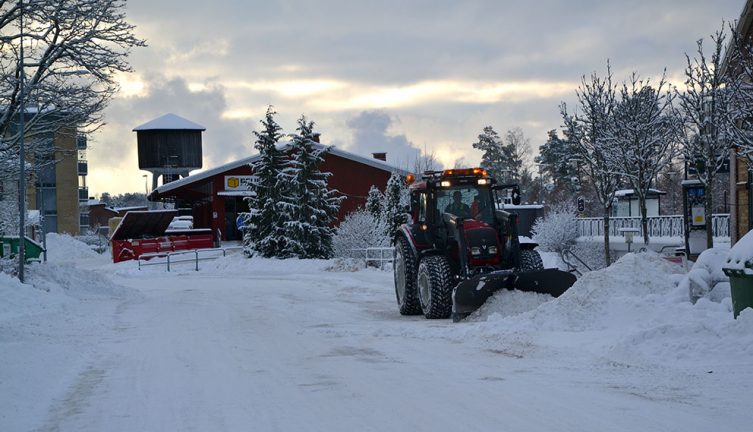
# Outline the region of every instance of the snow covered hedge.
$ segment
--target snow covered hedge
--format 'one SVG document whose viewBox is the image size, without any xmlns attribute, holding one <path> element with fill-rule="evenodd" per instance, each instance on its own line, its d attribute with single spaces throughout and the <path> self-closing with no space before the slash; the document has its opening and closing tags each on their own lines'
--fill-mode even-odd
<svg viewBox="0 0 753 432">
<path fill-rule="evenodd" d="M 539 244 L 540 250 L 557 253 L 562 261 L 569 261 L 583 273 L 589 269 L 579 265 L 580 263 L 571 259 L 566 259 L 566 252 L 572 252 L 592 270 L 600 269 L 606 266 L 603 250 L 594 247 L 590 244 L 578 243 L 577 216 L 575 205 L 570 201 L 554 204 L 546 215 L 536 220 L 532 229 L 534 241 Z"/>
<path fill-rule="evenodd" d="M 572 202 L 555 204 L 545 216 L 536 220 L 532 229 L 534 235 L 533 240 L 538 243 L 543 250 L 557 253 L 561 256 L 567 251 L 572 249 L 575 245 L 578 236 L 577 229 L 576 209 Z"/>
<path fill-rule="evenodd" d="M 333 238 L 334 257 L 357 258 L 362 256 L 362 254 L 354 253 L 353 249 L 376 247 L 385 247 L 389 246 L 389 239 L 386 234 L 386 222 L 381 218 L 376 217 L 366 210 L 359 210 L 348 215 L 339 226 Z"/>
</svg>

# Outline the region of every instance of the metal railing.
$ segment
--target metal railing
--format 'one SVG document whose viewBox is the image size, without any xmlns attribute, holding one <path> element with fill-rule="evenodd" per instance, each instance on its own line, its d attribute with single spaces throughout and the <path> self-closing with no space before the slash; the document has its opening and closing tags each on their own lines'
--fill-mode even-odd
<svg viewBox="0 0 753 432">
<path fill-rule="evenodd" d="M 569 271 L 575 271 L 579 276 L 583 276 L 583 272 L 575 265 L 570 261 L 569 262 L 568 257 L 573 258 L 577 261 L 589 271 L 592 271 L 592 268 L 583 260 L 579 257 L 571 250 L 567 249 L 561 254 L 561 258 L 564 263 L 568 266 Z"/>
<path fill-rule="evenodd" d="M 669 215 L 665 216 L 655 216 L 647 218 L 648 225 L 649 237 L 684 237 L 684 223 L 682 215 Z M 599 217 L 593 217 L 591 218 L 577 218 L 578 236 L 604 236 L 603 218 Z M 620 228 L 637 228 L 641 232 L 636 236 L 643 236 L 640 217 L 610 217 L 610 236 L 620 236 Z M 713 237 L 729 237 L 729 214 L 712 214 L 712 221 Z"/>
<path fill-rule="evenodd" d="M 393 263 L 393 257 L 394 247 L 373 247 L 371 248 L 355 248 L 350 250 L 356 255 L 361 255 L 360 259 L 364 259 L 366 267 L 368 267 L 370 263 L 378 263 L 380 269 L 384 269 L 384 265 L 386 262 Z"/>
<path fill-rule="evenodd" d="M 242 247 L 238 246 L 234 247 L 214 248 L 161 252 L 145 253 L 140 255 L 138 259 L 138 268 L 140 271 L 142 266 L 163 265 L 167 265 L 167 272 L 171 271 L 171 265 L 182 263 L 191 262 L 195 262 L 195 271 L 199 271 L 199 261 L 213 260 L 222 256 L 226 256 L 228 251 L 242 250 Z M 192 254 L 194 257 L 187 259 L 177 259 L 173 258 Z M 165 258 L 165 261 L 151 261 L 160 258 Z M 215 253 L 215 255 L 206 256 L 210 253 Z"/>
</svg>

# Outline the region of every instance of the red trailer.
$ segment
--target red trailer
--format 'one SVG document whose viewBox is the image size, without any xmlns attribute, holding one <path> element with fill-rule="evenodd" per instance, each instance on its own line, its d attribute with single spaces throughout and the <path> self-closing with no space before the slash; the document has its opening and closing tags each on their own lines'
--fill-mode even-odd
<svg viewBox="0 0 753 432">
<path fill-rule="evenodd" d="M 143 254 L 150 253 L 164 253 L 181 250 L 203 249 L 217 247 L 218 241 L 211 229 L 167 230 L 170 223 L 177 214 L 177 210 L 157 210 L 153 211 L 128 211 L 110 237 L 113 261 L 115 263 L 128 260 L 137 259 Z"/>
</svg>

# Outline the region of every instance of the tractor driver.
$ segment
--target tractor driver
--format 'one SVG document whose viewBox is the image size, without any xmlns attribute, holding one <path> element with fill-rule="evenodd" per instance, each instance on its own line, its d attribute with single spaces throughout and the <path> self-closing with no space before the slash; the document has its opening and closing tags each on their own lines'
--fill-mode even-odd
<svg viewBox="0 0 753 432">
<path fill-rule="evenodd" d="M 460 191 L 456 190 L 453 194 L 453 201 L 447 205 L 444 212 L 453 214 L 458 217 L 466 218 L 470 218 L 470 209 L 468 205 L 462 202 L 462 195 Z"/>
</svg>

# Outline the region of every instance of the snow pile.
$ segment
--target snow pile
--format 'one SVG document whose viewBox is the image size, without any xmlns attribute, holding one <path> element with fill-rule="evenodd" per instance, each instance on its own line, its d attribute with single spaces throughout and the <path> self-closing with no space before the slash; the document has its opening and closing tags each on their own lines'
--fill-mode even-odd
<svg viewBox="0 0 753 432">
<path fill-rule="evenodd" d="M 135 290 L 115 284 L 103 273 L 79 268 L 68 264 L 49 262 L 44 264 L 34 264 L 30 266 L 27 281 L 39 289 L 50 292 L 61 292 L 71 297 L 79 299 L 102 298 L 127 299 L 138 295 Z"/>
<path fill-rule="evenodd" d="M 738 269 L 744 269 L 746 274 L 753 274 L 753 269 L 746 268 L 746 263 L 753 262 L 753 230 L 736 242 L 734 246 L 730 249 L 728 257 L 724 265 L 725 268 Z"/>
<path fill-rule="evenodd" d="M 17 317 L 32 315 L 49 307 L 46 293 L 37 289 L 30 285 L 19 282 L 18 279 L 7 274 L 0 272 L 0 297 L 2 297 L 2 301 L 0 301 L 0 323 L 11 320 Z"/>
<path fill-rule="evenodd" d="M 100 258 L 102 256 L 94 251 L 90 246 L 66 234 L 48 233 L 46 237 L 47 257 L 49 261 L 72 261 L 84 259 Z"/>
<path fill-rule="evenodd" d="M 690 301 L 694 303 L 702 297 L 706 297 L 715 302 L 720 302 L 725 298 L 730 297 L 730 292 L 729 279 L 724 273 L 722 269 L 728 259 L 729 248 L 712 248 L 702 252 L 685 278 L 680 281 L 679 289 L 688 293 Z"/>
<path fill-rule="evenodd" d="M 576 354 L 589 352 L 593 355 L 623 362 L 669 363 L 686 361 L 690 363 L 712 359 L 724 362 L 748 361 L 753 354 L 753 310 L 745 310 L 737 320 L 733 320 L 729 298 L 717 304 L 702 298 L 695 306 L 688 301 L 687 292 L 677 285 L 681 277 L 681 267 L 670 263 L 653 253 L 626 254 L 609 268 L 588 273 L 582 277 L 560 298 L 548 300 L 535 294 L 499 292 L 480 310 L 476 320 L 487 318 L 485 322 L 477 323 L 480 337 L 487 342 L 509 345 L 516 342 L 528 347 L 538 340 L 541 347 L 566 347 Z M 473 329 L 465 329 L 464 336 L 470 334 Z"/>
</svg>

